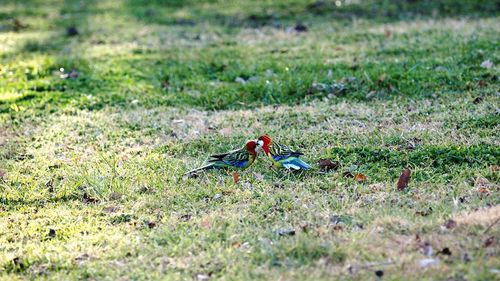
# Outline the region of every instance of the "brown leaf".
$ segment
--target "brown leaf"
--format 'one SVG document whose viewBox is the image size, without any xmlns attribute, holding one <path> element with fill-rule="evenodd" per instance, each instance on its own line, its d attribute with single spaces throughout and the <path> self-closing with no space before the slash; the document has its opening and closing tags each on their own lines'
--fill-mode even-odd
<svg viewBox="0 0 500 281">
<path fill-rule="evenodd" d="M 239 173 L 235 172 L 233 172 L 232 175 L 234 183 L 237 184 L 239 181 L 240 176 Z"/>
<path fill-rule="evenodd" d="M 411 170 L 409 168 L 405 168 L 399 178 L 397 185 L 397 189 L 400 190 L 404 190 L 408 185 L 410 178 L 411 174 Z"/>
<path fill-rule="evenodd" d="M 318 162 L 319 168 L 320 166 L 320 171 L 325 172 L 330 170 L 334 170 L 338 168 L 339 164 L 338 162 L 333 162 L 329 159 L 320 159 Z"/>
<path fill-rule="evenodd" d="M 496 165 L 492 165 L 494 166 L 490 166 L 490 170 L 493 172 L 497 172 L 500 171 L 500 166 Z M 1 173 L 1 170 L 0 172 Z M 1 174 L 0 175 L 1 177 Z"/>
<path fill-rule="evenodd" d="M 479 193 L 485 195 L 490 195 L 490 192 L 488 188 L 484 187 L 479 187 L 478 190 Z"/>
<path fill-rule="evenodd" d="M 364 174 L 360 173 L 357 173 L 354 177 L 354 179 L 358 182 L 363 182 L 367 180 L 367 178 Z"/>
<path fill-rule="evenodd" d="M 451 219 L 450 219 L 443 225 L 448 229 L 452 229 L 456 227 L 457 226 L 457 222 L 455 220 Z"/>
<path fill-rule="evenodd" d="M 486 247 L 490 247 L 491 246 L 495 243 L 495 237 L 493 236 L 489 236 L 491 237 L 487 238 L 483 246 L 486 248 Z"/>
<path fill-rule="evenodd" d="M 3 177 L 7 174 L 6 173 L 5 171 L 0 169 L 0 178 L 5 178 Z"/>
</svg>

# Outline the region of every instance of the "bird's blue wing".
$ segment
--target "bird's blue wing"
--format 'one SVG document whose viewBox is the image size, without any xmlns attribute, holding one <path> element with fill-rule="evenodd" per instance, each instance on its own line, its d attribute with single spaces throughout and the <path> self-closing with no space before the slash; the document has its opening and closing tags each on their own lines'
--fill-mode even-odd
<svg viewBox="0 0 500 281">
<path fill-rule="evenodd" d="M 310 165 L 306 163 L 302 160 L 296 157 L 290 157 L 280 161 L 280 162 L 284 167 L 288 169 L 299 170 L 301 169 L 306 170 L 310 169 L 311 167 Z"/>
</svg>

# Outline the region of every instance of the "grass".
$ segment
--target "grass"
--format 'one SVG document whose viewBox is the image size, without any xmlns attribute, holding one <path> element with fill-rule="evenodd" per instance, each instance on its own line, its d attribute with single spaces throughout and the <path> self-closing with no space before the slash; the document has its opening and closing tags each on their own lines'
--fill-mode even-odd
<svg viewBox="0 0 500 281">
<path fill-rule="evenodd" d="M 453 280 L 491 280 L 499 277 L 499 185 L 498 93 L 499 31 L 497 4 L 493 1 L 341 1 L 340 7 L 329 1 L 53 1 L 3 1 L 0 10 L 0 170 L 0 277 L 6 279 L 155 279 L 290 280 L 373 279 L 383 270 L 383 279 Z M 250 170 L 243 172 L 237 185 L 226 171 L 212 172 L 195 179 L 182 179 L 182 174 L 205 161 L 207 155 L 241 146 L 245 140 L 266 133 L 302 151 L 313 170 L 295 175 L 271 169 L 262 155 Z M 396 182 L 405 166 L 413 171 L 406 190 L 396 191 Z M 322 173 L 316 163 L 324 158 L 339 162 L 338 169 Z M 420 260 L 434 258 L 438 263 L 421 269 Z M 343 173 L 366 175 L 361 183 Z M 67 27 L 76 26 L 78 35 L 68 36 Z M 488 59 L 494 64 L 491 68 L 480 67 Z"/>
</svg>

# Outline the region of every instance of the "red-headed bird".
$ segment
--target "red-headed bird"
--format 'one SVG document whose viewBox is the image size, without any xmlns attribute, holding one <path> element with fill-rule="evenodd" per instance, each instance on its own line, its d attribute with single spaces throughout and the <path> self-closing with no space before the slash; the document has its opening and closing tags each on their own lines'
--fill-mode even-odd
<svg viewBox="0 0 500 281">
<path fill-rule="evenodd" d="M 262 149 L 275 166 L 279 167 L 283 167 L 287 169 L 300 170 L 307 170 L 312 167 L 299 158 L 303 153 L 292 150 L 291 148 L 285 145 L 272 141 L 270 137 L 266 135 L 264 135 L 258 138 L 258 145 L 262 146 Z"/>
<path fill-rule="evenodd" d="M 243 170 L 251 166 L 254 162 L 257 156 L 257 149 L 260 147 L 256 140 L 249 140 L 242 148 L 225 153 L 222 154 L 212 155 L 210 157 L 207 164 L 203 166 L 192 170 L 186 173 L 188 176 L 196 174 L 201 171 L 209 170 L 213 169 L 232 168 Z"/>
</svg>

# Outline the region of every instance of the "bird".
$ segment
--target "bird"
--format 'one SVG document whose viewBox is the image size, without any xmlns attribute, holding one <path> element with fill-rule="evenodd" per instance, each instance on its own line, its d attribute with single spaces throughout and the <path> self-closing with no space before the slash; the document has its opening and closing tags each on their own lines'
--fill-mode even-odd
<svg viewBox="0 0 500 281">
<path fill-rule="evenodd" d="M 268 157 L 272 161 L 273 165 L 279 167 L 283 167 L 289 170 L 307 170 L 311 168 L 311 166 L 299 158 L 301 156 L 305 154 L 292 150 L 291 148 L 285 145 L 281 144 L 277 142 L 273 142 L 271 138 L 267 134 L 259 137 L 257 141 L 259 146 L 261 146 L 263 151 Z"/>
<path fill-rule="evenodd" d="M 242 148 L 231 151 L 226 153 L 211 155 L 206 165 L 192 170 L 184 174 L 186 176 L 191 176 L 203 171 L 214 169 L 218 169 L 231 168 L 235 169 L 244 170 L 252 165 L 257 157 L 257 151 L 261 148 L 256 140 L 248 140 Z"/>
</svg>

